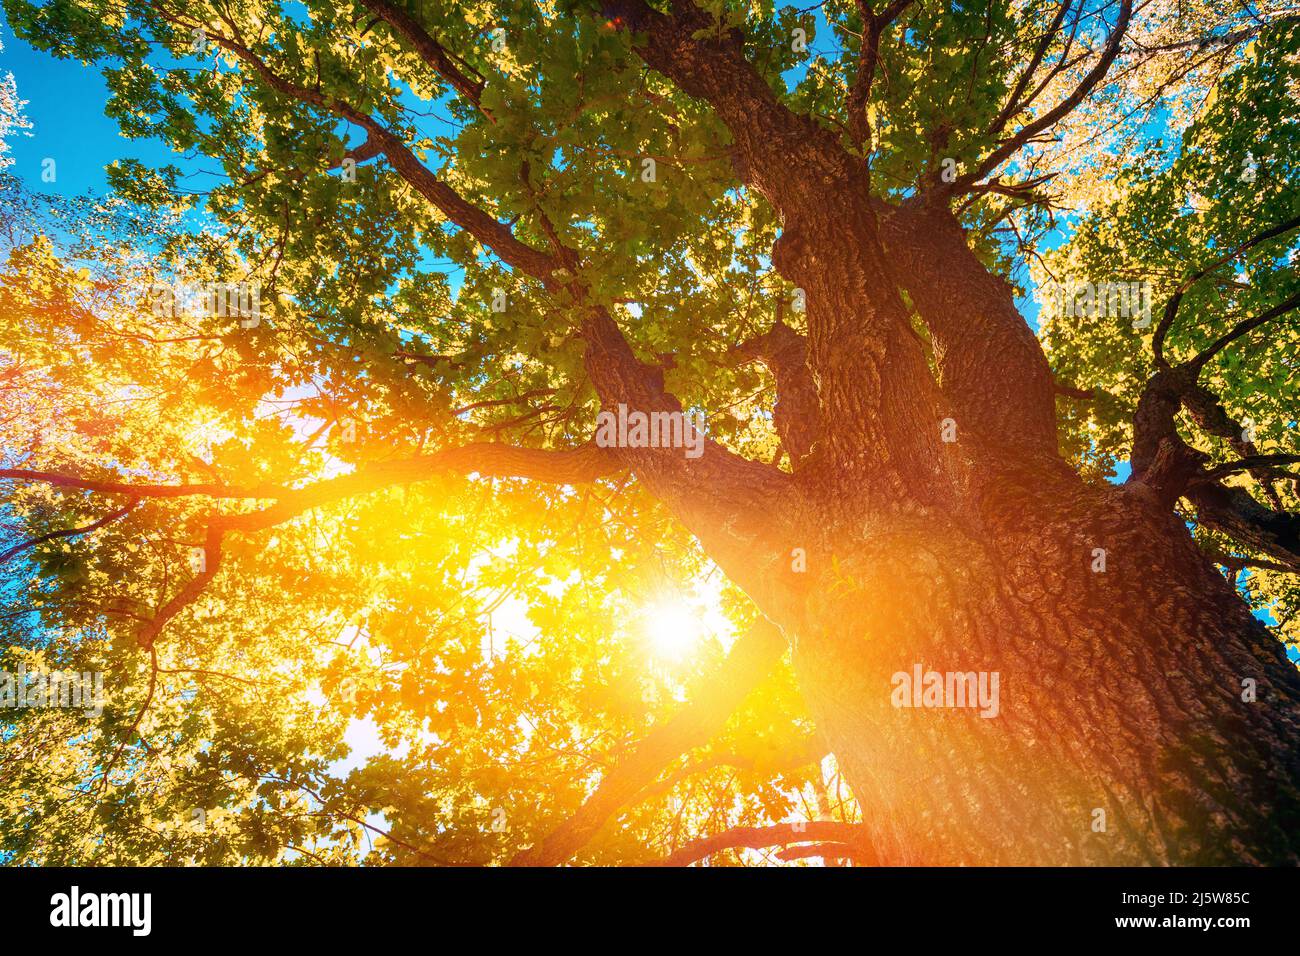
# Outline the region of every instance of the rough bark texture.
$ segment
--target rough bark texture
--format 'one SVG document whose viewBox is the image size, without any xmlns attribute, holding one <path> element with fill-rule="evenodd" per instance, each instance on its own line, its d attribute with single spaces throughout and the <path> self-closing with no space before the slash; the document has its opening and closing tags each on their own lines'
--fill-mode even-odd
<svg viewBox="0 0 1300 956">
<path fill-rule="evenodd" d="M 1196 550 L 1184 528 L 1139 491 L 1087 488 L 1067 476 L 1008 473 L 965 513 L 883 522 L 851 545 L 838 544 L 838 583 L 829 573 L 809 588 L 809 617 L 799 634 L 795 663 L 806 698 L 863 807 L 869 839 L 880 862 L 892 864 L 1163 864 L 1294 863 L 1300 853 L 1300 765 L 1295 748 L 1300 681 L 1278 645 Z M 927 670 L 1000 672 L 1000 713 L 985 719 L 974 709 L 894 708 L 890 675 L 917 665 Z M 1246 678 L 1257 683 L 1257 701 L 1242 700 Z M 1094 548 L 1106 549 L 1105 572 L 1094 571 Z M 1106 831 L 1094 832 L 1097 809 L 1105 812 Z"/>
</svg>

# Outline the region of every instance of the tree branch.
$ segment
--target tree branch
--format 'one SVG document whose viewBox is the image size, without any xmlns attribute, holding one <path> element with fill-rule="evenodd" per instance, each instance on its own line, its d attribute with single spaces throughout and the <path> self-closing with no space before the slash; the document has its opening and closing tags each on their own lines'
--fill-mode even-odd
<svg viewBox="0 0 1300 956">
<path fill-rule="evenodd" d="M 1259 23 L 1223 34 L 1210 34 L 1185 40 L 1147 47 L 1138 45 L 1122 51 L 1121 56 L 1144 55 L 1190 49 L 1198 51 L 1211 47 L 1232 46 L 1244 40 L 1253 39 L 1269 29 L 1300 22 L 1300 16 L 1293 15 L 1280 17 L 1269 22 Z"/>
<path fill-rule="evenodd" d="M 765 619 L 736 641 L 719 671 L 709 678 L 707 687 L 664 725 L 653 730 L 631 753 L 603 778 L 599 786 L 573 816 L 564 821 L 537 845 L 516 854 L 509 863 L 518 866 L 556 866 L 565 863 L 597 834 L 603 825 L 659 776 L 677 756 L 706 744 L 719 733 L 741 702 L 781 659 L 786 646 L 783 636 Z"/>
<path fill-rule="evenodd" d="M 398 137 L 371 117 L 348 104 L 282 78 L 235 36 L 216 36 L 213 40 L 253 68 L 273 90 L 346 119 L 365 129 L 381 145 L 390 162 L 412 186 L 453 221 L 498 254 L 508 265 L 540 280 L 549 291 L 566 291 L 582 310 L 581 330 L 587 346 L 586 364 L 597 393 L 606 404 L 623 403 L 639 411 L 680 410 L 680 402 L 663 392 L 662 383 L 635 356 L 605 307 L 589 303 L 585 287 L 574 274 L 579 266 L 577 252 L 559 246 L 549 255 L 516 239 L 509 227 L 470 204 L 428 170 Z M 619 449 L 620 457 L 705 545 L 716 550 L 715 559 L 728 571 L 751 567 L 758 521 L 746 518 L 743 509 L 759 500 L 761 513 L 774 507 L 773 494 L 785 488 L 782 474 L 772 467 L 745 459 L 709 441 L 703 458 L 692 462 L 670 449 Z M 753 525 L 749 530 L 723 525 L 729 518 Z M 565 279 L 555 274 L 562 269 L 570 273 Z M 763 590 L 764 584 L 756 580 L 749 582 Z M 238 31 L 226 20 L 232 34 Z"/>
<path fill-rule="evenodd" d="M 1280 563 L 1233 555 L 1217 551 L 1207 552 L 1207 556 L 1216 563 L 1221 564 L 1234 574 L 1246 569 L 1271 571 L 1281 573 L 1300 573 L 1298 569 Z"/>
<path fill-rule="evenodd" d="M 1300 307 L 1300 292 L 1290 296 L 1277 305 L 1258 315 L 1240 322 L 1209 345 L 1187 363 L 1192 368 L 1199 371 L 1219 352 L 1236 340 L 1269 321 Z"/>
<path fill-rule="evenodd" d="M 553 283 L 552 272 L 561 266 L 552 257 L 515 238 L 510 228 L 467 201 L 420 162 L 401 139 L 369 115 L 342 101 L 291 81 L 279 75 L 260 57 L 235 37 L 215 34 L 209 38 L 250 66 L 273 89 L 286 96 L 348 120 L 360 127 L 380 146 L 391 164 L 408 183 L 451 221 L 494 252 L 508 265 L 548 285 Z M 189 26 L 177 18 L 169 17 L 174 22 Z"/>
<path fill-rule="evenodd" d="M 921 348 L 912 331 L 880 243 L 867 169 L 841 146 L 838 137 L 808 117 L 789 111 L 745 56 L 740 35 L 734 30 L 721 35 L 713 16 L 686 2 L 675 5 L 672 16 L 656 12 L 641 0 L 607 2 L 605 10 L 636 37 L 635 53 L 688 94 L 707 101 L 733 136 L 733 162 L 740 177 L 768 199 L 782 216 L 782 234 L 772 250 L 772 261 L 783 276 L 807 293 L 808 357 L 824 422 L 837 423 L 823 434 L 818 472 L 828 477 L 823 489 L 837 507 L 868 510 L 871 500 L 885 496 L 931 499 L 945 494 L 951 483 L 939 443 L 939 396 Z M 822 198 L 833 187 L 846 201 L 828 205 Z"/>
<path fill-rule="evenodd" d="M 265 484 L 254 487 L 227 486 L 215 483 L 206 483 L 173 485 L 144 483 L 140 484 L 84 478 L 46 471 L 18 469 L 0 469 L 0 479 L 5 479 L 46 483 L 59 487 L 86 490 L 109 494 L 124 494 L 139 498 L 175 498 L 195 496 L 230 499 L 241 498 L 275 498 L 284 493 L 284 489 Z"/>
<path fill-rule="evenodd" d="M 1045 57 L 1057 35 L 1066 15 L 1072 6 L 1073 0 L 1062 0 L 1057 12 L 1011 92 L 1004 107 L 989 126 L 988 133 L 994 135 L 1000 133 L 1010 119 L 1016 115 L 1032 100 L 1023 102 L 1021 98 L 1030 81 Z"/>
<path fill-rule="evenodd" d="M 807 343 L 805 338 L 785 324 L 779 316 L 769 331 L 753 337 L 733 347 L 732 357 L 739 361 L 761 361 L 773 376 L 776 384 L 777 399 L 773 409 L 773 422 L 793 469 L 797 469 L 799 462 L 810 452 L 820 433 L 821 427 L 816 388 L 807 364 Z"/>
<path fill-rule="evenodd" d="M 805 846 L 789 846 L 777 851 L 775 855 L 777 859 L 788 862 L 800 859 L 812 858 L 833 859 L 854 859 L 860 855 L 861 851 L 848 843 L 838 842 L 813 843 Z"/>
<path fill-rule="evenodd" d="M 515 477 L 566 484 L 583 483 L 623 469 L 615 456 L 593 445 L 562 451 L 521 448 L 492 443 L 477 443 L 414 458 L 373 464 L 353 473 L 282 493 L 275 504 L 261 511 L 212 516 L 208 521 L 204 546 L 204 566 L 140 631 L 136 639 L 145 648 L 151 647 L 168 622 L 198 597 L 216 575 L 221 563 L 223 538 L 228 532 L 253 533 L 278 524 L 313 508 L 377 489 L 424 480 L 449 472 L 473 473 L 483 477 Z"/>
<path fill-rule="evenodd" d="M 719 37 L 713 16 L 689 3 L 675 4 L 672 15 L 659 13 L 642 0 L 606 0 L 602 8 L 611 21 L 632 33 L 638 42 L 633 51 L 649 66 L 666 77 L 688 95 L 707 101 L 733 135 L 732 159 L 740 177 L 760 191 L 781 213 L 788 213 L 805 200 L 808 192 L 803 177 L 790 174 L 792 169 L 805 170 L 811 183 L 846 182 L 861 172 L 856 162 L 842 149 L 833 134 L 808 117 L 790 112 L 745 56 L 738 31 Z"/>
<path fill-rule="evenodd" d="M 1300 462 L 1300 455 L 1286 454 L 1270 454 L 1268 455 L 1257 455 L 1213 467 L 1205 472 L 1203 477 L 1207 479 L 1216 479 L 1242 471 L 1253 471 L 1257 469 Z"/>
<path fill-rule="evenodd" d="M 661 860 L 648 864 L 652 866 L 669 867 L 686 866 L 725 849 L 742 848 L 760 849 L 772 846 L 812 842 L 819 843 L 832 842 L 849 848 L 855 858 L 870 861 L 874 856 L 864 842 L 865 835 L 861 825 L 826 821 L 812 821 L 805 823 L 786 823 L 763 827 L 739 827 L 688 844 Z"/>
<path fill-rule="evenodd" d="M 127 505 L 106 515 L 86 526 L 52 532 L 23 541 L 0 554 L 0 565 L 4 564 L 24 551 L 46 542 L 62 538 L 73 537 L 92 532 L 124 516 L 134 509 L 138 503 L 138 499 L 132 498 Z"/>
<path fill-rule="evenodd" d="M 1300 215 L 1268 228 L 1246 240 L 1227 253 L 1216 258 L 1185 279 L 1168 301 L 1159 323 L 1153 333 L 1152 346 L 1157 368 L 1169 368 L 1169 364 L 1163 353 L 1165 339 L 1175 320 L 1183 297 L 1194 285 L 1216 269 L 1269 239 L 1273 238 L 1300 227 Z"/>
<path fill-rule="evenodd" d="M 1070 95 L 1040 117 L 1024 126 L 976 166 L 973 171 L 957 178 L 953 183 L 940 185 L 936 191 L 946 196 L 961 192 L 998 167 L 1036 136 L 1057 123 L 1075 109 L 1105 77 L 1120 50 L 1121 41 L 1128 27 L 1133 9 L 1132 0 L 1120 0 L 1120 9 L 1116 24 L 1098 61 Z"/>
<path fill-rule="evenodd" d="M 1192 481 L 1183 493 L 1195 508 L 1198 523 L 1225 534 L 1245 549 L 1265 554 L 1292 572 L 1300 572 L 1300 515 L 1275 511 L 1263 506 L 1243 488 L 1224 486 L 1212 481 Z"/>
<path fill-rule="evenodd" d="M 880 204 L 881 235 L 898 281 L 907 290 L 918 313 L 931 332 L 940 386 L 960 432 L 971 432 L 992 448 L 1015 448 L 1032 455 L 1056 455 L 1055 380 L 1038 339 L 1016 307 L 1012 289 L 1006 281 L 990 272 L 972 251 L 960 222 L 942 203 L 917 201 L 895 208 Z"/>
<path fill-rule="evenodd" d="M 427 65 L 442 77 L 458 92 L 482 112 L 487 119 L 493 120 L 491 114 L 481 106 L 481 96 L 484 85 L 483 81 L 470 79 L 453 61 L 445 49 L 410 14 L 385 0 L 361 0 L 362 5 L 384 21 L 413 47 Z"/>
<path fill-rule="evenodd" d="M 883 33 L 911 4 L 913 0 L 896 0 L 878 15 L 873 13 L 869 0 L 858 0 L 857 4 L 863 23 L 863 33 L 860 47 L 857 74 L 849 94 L 846 109 L 851 142 L 866 152 L 870 152 L 872 134 L 867 113 L 879 52 L 879 42 Z"/>
<path fill-rule="evenodd" d="M 222 560 L 222 543 L 226 529 L 219 524 L 218 518 L 207 526 L 203 548 L 204 561 L 202 569 L 156 612 L 153 618 L 141 627 L 137 634 L 137 644 L 153 653 L 156 640 L 169 621 L 197 599 L 217 574 Z"/>
<path fill-rule="evenodd" d="M 1162 502 L 1170 505 L 1179 497 L 1185 497 L 1195 509 L 1198 523 L 1225 534 L 1242 548 L 1267 555 L 1289 568 L 1300 570 L 1300 515 L 1264 507 L 1244 488 L 1224 486 L 1217 481 L 1231 470 L 1246 468 L 1262 480 L 1268 465 L 1257 465 L 1252 445 L 1225 427 L 1227 417 L 1217 399 L 1195 382 L 1194 371 L 1184 365 L 1158 370 L 1146 384 L 1134 417 L 1130 486 L 1143 485 L 1155 492 Z M 1217 434 L 1227 430 L 1235 448 L 1244 449 L 1249 456 L 1228 466 L 1205 469 L 1206 454 L 1188 445 L 1177 432 L 1176 415 L 1185 404 L 1200 424 Z M 1290 458 L 1295 456 L 1258 456 L 1264 459 Z"/>
</svg>

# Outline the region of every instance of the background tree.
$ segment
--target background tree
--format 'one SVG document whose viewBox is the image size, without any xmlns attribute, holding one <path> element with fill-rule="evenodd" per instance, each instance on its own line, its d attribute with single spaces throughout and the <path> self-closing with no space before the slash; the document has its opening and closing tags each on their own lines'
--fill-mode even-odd
<svg viewBox="0 0 1300 956">
<path fill-rule="evenodd" d="M 108 671 L 111 697 L 101 722 L 54 710 L 5 713 L 5 853 L 24 861 L 352 861 L 366 845 L 391 862 L 682 862 L 777 846 L 781 857 L 893 863 L 1295 862 L 1300 792 L 1296 669 L 1234 585 L 1284 614 L 1300 564 L 1293 469 L 1297 200 L 1290 166 L 1300 35 L 1287 14 L 1168 3 L 823 4 L 818 12 L 734 4 L 122 3 L 5 3 L 14 31 L 43 50 L 103 65 L 121 127 L 220 165 L 220 184 L 195 194 L 179 168 L 114 167 L 115 200 L 72 241 L 52 230 L 14 242 L 4 283 L 6 482 L 13 534 L 5 644 L 9 660 Z M 1151 325 L 1048 313 L 1043 346 L 1016 306 L 1046 276 L 1151 282 L 1158 310 Z M 639 633 L 646 616 L 709 575 L 736 637 L 652 669 Z M 704 409 L 710 441 L 698 460 L 673 449 L 599 448 L 590 440 L 597 410 L 623 405 L 642 410 Z M 1000 714 L 891 707 L 891 675 L 913 667 L 1001 674 Z M 259 282 L 257 321 L 159 306 L 158 283 Z M 343 727 L 370 719 L 390 753 L 339 777 Z M 501 649 L 482 639 L 506 600 L 526 609 L 528 632 Z M 1104 478 L 1123 459 L 1132 473 L 1121 485 Z"/>
</svg>

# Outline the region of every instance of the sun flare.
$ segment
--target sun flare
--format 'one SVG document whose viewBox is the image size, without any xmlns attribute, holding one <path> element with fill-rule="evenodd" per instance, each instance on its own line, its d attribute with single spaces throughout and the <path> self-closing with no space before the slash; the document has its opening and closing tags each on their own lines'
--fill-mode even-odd
<svg viewBox="0 0 1300 956">
<path fill-rule="evenodd" d="M 658 604 L 648 609 L 646 619 L 646 631 L 655 655 L 679 660 L 692 651 L 699 643 L 703 630 L 702 624 L 697 614 L 684 603 L 675 601 Z"/>
</svg>

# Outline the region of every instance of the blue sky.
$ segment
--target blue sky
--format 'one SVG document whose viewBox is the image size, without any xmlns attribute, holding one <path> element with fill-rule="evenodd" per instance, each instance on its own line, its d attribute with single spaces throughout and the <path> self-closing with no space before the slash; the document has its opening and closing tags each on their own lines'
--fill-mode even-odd
<svg viewBox="0 0 1300 956">
<path fill-rule="evenodd" d="M 13 73 L 20 97 L 28 102 L 24 112 L 33 126 L 28 135 L 13 136 L 10 145 L 15 164 L 11 169 L 30 189 L 77 196 L 91 189 L 102 195 L 106 190 L 105 166 L 119 158 L 135 158 L 148 165 L 179 164 L 177 155 L 158 141 L 128 140 L 120 134 L 116 122 L 103 113 L 109 92 L 99 72 L 72 60 L 60 60 L 36 51 L 14 35 L 7 25 L 0 24 L 0 40 L 5 48 L 0 53 L 0 70 Z M 57 161 L 57 175 L 55 184 L 41 181 L 42 161 L 48 157 Z"/>
</svg>

